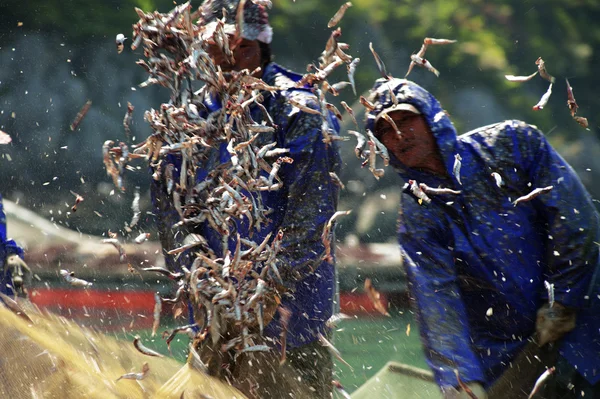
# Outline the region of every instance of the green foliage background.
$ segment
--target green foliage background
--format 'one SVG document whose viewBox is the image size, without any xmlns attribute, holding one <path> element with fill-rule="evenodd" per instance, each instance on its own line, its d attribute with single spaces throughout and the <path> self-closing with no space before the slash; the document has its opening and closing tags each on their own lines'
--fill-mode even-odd
<svg viewBox="0 0 600 399">
<path fill-rule="evenodd" d="M 439 47 L 428 51 L 427 57 L 442 73 L 433 90 L 452 114 L 452 96 L 457 86 L 477 87 L 484 86 L 493 92 L 511 110 L 521 117 L 541 127 L 558 125 L 561 130 L 556 133 L 567 135 L 579 128 L 570 118 L 566 109 L 565 85 L 563 80 L 558 80 L 547 112 L 533 112 L 531 108 L 548 87 L 542 79 L 535 79 L 525 84 L 511 83 L 502 78 L 505 73 L 525 75 L 536 71 L 535 61 L 539 55 L 546 61 L 549 72 L 559 78 L 568 77 L 575 91 L 582 115 L 589 117 L 593 131 L 597 128 L 593 116 L 600 100 L 593 89 L 600 82 L 596 70 L 600 65 L 598 46 L 600 42 L 600 0 L 547 1 L 495 0 L 354 0 L 342 23 L 343 39 L 354 48 L 367 48 L 364 44 L 372 40 L 385 61 L 392 60 L 395 67 L 398 50 L 416 52 L 425 36 L 458 39 L 455 46 Z M 130 25 L 138 19 L 132 7 L 165 12 L 172 8 L 176 2 L 165 0 L 84 1 L 30 0 L 24 3 L 14 0 L 5 1 L 0 4 L 0 25 L 5 35 L 17 29 L 16 21 L 24 22 L 22 29 L 62 34 L 67 41 L 86 43 L 96 40 L 112 39 L 116 33 L 130 31 Z M 299 66 L 318 56 L 330 31 L 325 26 L 342 2 L 314 0 L 275 0 L 270 17 L 275 31 L 274 52 L 279 59 L 294 58 Z M 377 75 L 370 53 L 362 53 L 363 63 L 357 76 L 359 87 L 366 91 Z M 405 56 L 402 69 L 390 68 L 393 76 L 402 76 L 409 61 Z M 192 2 L 197 7 L 201 2 Z"/>
</svg>

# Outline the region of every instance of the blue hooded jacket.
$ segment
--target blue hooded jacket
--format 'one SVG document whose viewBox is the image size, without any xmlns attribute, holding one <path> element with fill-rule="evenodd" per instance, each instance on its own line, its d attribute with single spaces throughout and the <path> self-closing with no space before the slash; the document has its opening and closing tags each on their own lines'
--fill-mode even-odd
<svg viewBox="0 0 600 399">
<path fill-rule="evenodd" d="M 264 105 L 277 128 L 274 134 L 261 134 L 254 143 L 258 147 L 277 141 L 277 147 L 290 149 L 286 155 L 294 159 L 292 164 L 282 164 L 279 174 L 283 181 L 283 189 L 262 192 L 262 203 L 266 209 L 272 208 L 273 212 L 268 215 L 271 222 L 258 231 L 252 231 L 251 240 L 261 242 L 269 233 L 273 232 L 272 240 L 282 228 L 284 233 L 281 250 L 278 256 L 279 270 L 295 270 L 301 275 L 300 279 L 284 276 L 284 282 L 290 290 L 290 294 L 283 297 L 282 304 L 293 312 L 288 327 L 287 348 L 295 348 L 309 343 L 317 339 L 317 333 L 326 333 L 325 322 L 332 316 L 336 282 L 334 265 L 321 260 L 325 249 L 320 237 L 324 226 L 336 210 L 339 190 L 329 173 L 339 173 L 340 163 L 339 151 L 336 142 L 326 145 L 323 141 L 321 116 L 301 111 L 289 102 L 289 97 L 313 109 L 321 110 L 316 97 L 309 89 L 291 87 L 302 77 L 271 62 L 267 66 L 262 78 L 267 84 L 290 88 L 278 91 L 273 95 L 264 92 Z M 190 257 L 181 256 L 177 260 L 165 252 L 181 245 L 185 236 L 191 232 L 200 234 L 208 241 L 210 248 L 222 258 L 222 236 L 205 223 L 190 231 L 176 230 L 171 227 L 180 220 L 166 189 L 165 181 L 153 181 L 151 191 L 159 232 L 168 268 L 179 270 L 178 262 L 190 263 Z M 230 156 L 226 148 L 227 143 L 223 143 L 218 151 L 214 150 L 206 160 L 200 162 L 196 171 L 196 182 L 202 182 L 215 167 L 230 160 Z M 277 315 L 265 328 L 265 335 L 277 339 L 281 333 Z M 243 239 L 250 237 L 247 220 L 237 221 L 237 230 Z M 221 108 L 218 99 L 205 98 L 204 104 L 211 113 Z M 171 156 L 166 160 L 174 165 L 174 179 L 178 182 L 181 159 Z M 328 122 L 332 134 L 339 134 L 339 125 L 336 119 L 330 115 Z M 251 112 L 253 120 L 260 122 L 264 118 L 260 109 L 256 106 Z M 235 253 L 235 233 L 229 239 L 229 249 Z"/>
<path fill-rule="evenodd" d="M 518 121 L 507 121 L 487 126 L 457 137 L 456 130 L 436 99 L 415 83 L 401 79 L 393 79 L 387 83 L 379 79 L 374 89 L 375 109 L 367 116 L 367 128 L 373 130 L 377 114 L 392 104 L 388 84 L 400 103 L 409 103 L 420 111 L 431 129 L 448 173 L 446 178 L 406 167 L 397 159 L 391 159 L 403 180 L 412 179 L 432 187 L 445 187 L 463 191 L 460 195 L 430 195 L 431 204 L 421 203 L 406 189 L 402 195 L 399 225 L 399 237 L 412 296 L 416 301 L 416 310 L 428 362 L 440 387 L 457 386 L 455 368 L 466 382 L 477 381 L 488 387 L 499 377 L 535 332 L 536 311 L 548 300 L 544 280 L 554 284 L 556 302 L 577 309 L 577 327 L 565 336 L 560 344 L 560 354 L 592 384 L 600 381 L 600 307 L 599 259 L 600 221 L 591 198 L 574 171 L 552 147 L 537 127 Z M 531 201 L 513 205 L 513 201 L 537 188 L 551 185 L 555 188 Z M 461 155 L 460 184 L 453 172 L 456 153 Z M 498 188 L 492 172 L 499 173 L 505 183 Z"/>
<path fill-rule="evenodd" d="M 15 292 L 12 288 L 12 277 L 9 271 L 4 271 L 4 264 L 8 256 L 16 254 L 23 258 L 23 250 L 12 240 L 7 239 L 6 214 L 5 216 L 2 199 L 0 194 L 0 274 L 0 292 L 6 295 L 14 296 Z"/>
</svg>

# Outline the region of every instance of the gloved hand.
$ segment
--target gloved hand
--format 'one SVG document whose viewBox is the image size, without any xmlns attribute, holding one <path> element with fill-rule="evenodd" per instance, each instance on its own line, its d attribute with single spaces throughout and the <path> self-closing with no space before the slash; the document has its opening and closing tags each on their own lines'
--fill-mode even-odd
<svg viewBox="0 0 600 399">
<path fill-rule="evenodd" d="M 29 283 L 31 275 L 31 270 L 23 260 L 16 253 L 11 255 L 7 256 L 5 263 L 5 273 L 8 273 L 9 271 L 12 279 L 12 283 L 14 291 L 20 296 L 25 296 L 26 294 L 25 286 Z"/>
<path fill-rule="evenodd" d="M 536 325 L 537 339 L 538 345 L 542 346 L 550 342 L 554 342 L 560 339 L 568 332 L 575 328 L 576 320 L 575 310 L 567 308 L 559 303 L 555 302 L 551 308 L 547 303 L 539 309 L 537 313 Z"/>
<path fill-rule="evenodd" d="M 463 389 L 459 390 L 453 387 L 451 388 L 442 389 L 443 399 L 475 399 Z M 487 399 L 487 394 L 485 390 L 481 384 L 476 382 L 466 383 L 466 385 L 471 391 L 474 396 L 478 399 Z"/>
</svg>

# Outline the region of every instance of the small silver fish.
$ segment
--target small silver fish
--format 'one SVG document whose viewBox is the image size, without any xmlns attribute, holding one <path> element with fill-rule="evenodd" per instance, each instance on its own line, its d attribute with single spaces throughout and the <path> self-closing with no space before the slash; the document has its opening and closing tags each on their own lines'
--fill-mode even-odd
<svg viewBox="0 0 600 399">
<path fill-rule="evenodd" d="M 357 67 L 360 62 L 360 58 L 355 58 L 347 67 L 348 77 L 353 90 L 355 96 L 357 94 L 356 89 L 354 77 L 355 72 Z"/>
<path fill-rule="evenodd" d="M 414 54 L 412 55 L 411 56 L 411 61 L 415 63 L 415 64 L 424 68 L 435 74 L 438 78 L 440 74 L 437 69 L 433 67 L 429 61 L 415 54 Z"/>
<path fill-rule="evenodd" d="M 352 6 L 352 2 L 347 2 L 343 4 L 342 5 L 335 14 L 330 20 L 327 26 L 329 28 L 331 28 L 337 25 L 343 17 L 347 9 Z"/>
<path fill-rule="evenodd" d="M 148 356 L 157 357 L 164 357 L 163 355 L 144 346 L 140 341 L 140 337 L 136 336 L 133 343 L 135 348 L 141 353 Z"/>
<path fill-rule="evenodd" d="M 133 373 L 135 372 L 125 374 L 119 377 L 116 381 L 118 381 L 122 379 L 143 380 L 146 376 L 150 369 L 148 363 L 144 363 L 142 368 L 142 372 L 137 373 Z"/>
<path fill-rule="evenodd" d="M 555 367 L 551 367 L 542 373 L 535 383 L 534 387 L 528 397 L 528 399 L 531 399 L 540 389 L 546 381 L 555 371 Z"/>
<path fill-rule="evenodd" d="M 552 308 L 553 307 L 555 295 L 554 294 L 554 284 L 547 281 L 544 281 L 544 284 L 548 294 L 549 303 L 549 307 Z"/>
<path fill-rule="evenodd" d="M 518 198 L 513 202 L 514 207 L 515 206 L 523 202 L 531 201 L 532 200 L 541 194 L 547 193 L 551 191 L 553 188 L 553 186 L 546 186 L 548 187 L 537 188 L 532 191 L 528 194 Z"/>
<path fill-rule="evenodd" d="M 538 71 L 537 71 L 532 74 L 527 76 L 521 76 L 509 75 L 505 75 L 505 77 L 508 81 L 522 83 L 530 80 L 538 74 Z"/>
<path fill-rule="evenodd" d="M 74 277 L 74 273 L 67 270 L 61 269 L 59 273 L 64 278 L 66 282 L 73 286 L 82 287 L 88 287 L 94 284 L 85 280 Z"/>
<path fill-rule="evenodd" d="M 455 154 L 455 159 L 453 167 L 453 174 L 457 180 L 459 184 L 463 185 L 462 184 L 460 177 L 460 172 L 462 164 L 461 162 L 462 158 L 461 158 L 460 154 Z"/>
<path fill-rule="evenodd" d="M 534 106 L 533 105 L 533 110 L 540 110 L 544 108 L 548 102 L 552 92 L 553 83 L 550 83 L 548 90 L 547 90 L 541 98 L 539 102 Z"/>
<path fill-rule="evenodd" d="M 504 183 L 500 174 L 496 172 L 494 172 L 490 174 L 495 180 L 496 185 L 500 188 L 501 187 L 502 187 Z"/>
</svg>

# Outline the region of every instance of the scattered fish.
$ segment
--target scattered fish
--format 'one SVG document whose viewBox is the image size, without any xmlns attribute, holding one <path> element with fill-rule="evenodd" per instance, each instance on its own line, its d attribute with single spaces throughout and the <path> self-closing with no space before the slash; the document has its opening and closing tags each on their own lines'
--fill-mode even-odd
<svg viewBox="0 0 600 399">
<path fill-rule="evenodd" d="M 139 380 L 143 380 L 147 375 L 150 369 L 148 363 L 144 363 L 142 367 L 142 371 L 137 373 L 133 373 L 135 372 L 125 374 L 119 377 L 116 381 L 123 379 Z"/>
<path fill-rule="evenodd" d="M 160 296 L 155 291 L 154 295 L 155 303 L 153 314 L 153 321 L 152 332 L 151 336 L 154 337 L 160 325 L 160 319 L 162 311 L 162 300 Z"/>
<path fill-rule="evenodd" d="M 455 190 L 448 188 L 436 188 L 430 187 L 424 183 L 419 183 L 418 187 L 426 194 L 437 195 L 459 195 L 463 192 L 459 190 Z M 409 182 L 411 181 L 410 179 Z"/>
<path fill-rule="evenodd" d="M 385 65 L 375 50 L 374 50 L 372 42 L 369 43 L 369 48 L 372 53 L 377 65 L 377 67 L 380 73 L 384 78 L 389 79 L 390 77 L 387 72 Z"/>
<path fill-rule="evenodd" d="M 342 5 L 330 20 L 328 23 L 327 27 L 330 28 L 335 27 L 343 17 L 347 9 L 352 6 L 352 2 L 347 2 L 343 4 Z"/>
<path fill-rule="evenodd" d="M 460 377 L 459 372 L 456 368 L 454 371 L 457 379 L 458 384 L 462 391 L 463 391 L 467 394 L 470 399 L 478 399 L 478 398 L 472 391 L 462 380 Z"/>
<path fill-rule="evenodd" d="M 574 97 L 573 90 L 570 84 L 569 83 L 568 79 L 564 79 L 566 80 L 567 90 L 568 99 L 567 103 L 572 117 L 574 117 L 577 112 L 578 106 Z"/>
<path fill-rule="evenodd" d="M 512 82 L 519 82 L 519 83 L 528 81 L 530 80 L 538 74 L 538 71 L 537 71 L 532 74 L 527 76 L 523 76 L 505 75 L 505 77 L 506 79 Z"/>
<path fill-rule="evenodd" d="M 320 343 L 328 349 L 330 353 L 340 361 L 346 365 L 353 371 L 353 367 L 342 358 L 341 354 L 338 349 L 334 347 L 335 346 L 322 335 L 324 334 L 318 333 L 318 338 Z"/>
<path fill-rule="evenodd" d="M 332 383 L 333 385 L 340 394 L 344 399 L 351 399 L 351 397 L 348 392 L 347 392 L 339 381 L 335 380 L 333 380 Z"/>
<path fill-rule="evenodd" d="M 371 279 L 367 278 L 364 283 L 364 289 L 367 295 L 373 304 L 376 310 L 382 314 L 389 317 L 390 316 L 389 312 L 385 308 L 381 300 L 381 296 L 379 292 L 373 287 Z"/>
<path fill-rule="evenodd" d="M 549 307 L 551 308 L 553 307 L 555 295 L 554 294 L 554 284 L 547 281 L 544 281 L 544 284 L 548 294 Z"/>
<path fill-rule="evenodd" d="M 453 167 L 453 174 L 457 180 L 459 184 L 463 185 L 462 184 L 460 176 L 460 172 L 462 164 L 461 162 L 462 160 L 460 154 L 455 154 L 455 159 Z"/>
<path fill-rule="evenodd" d="M 347 315 L 343 313 L 338 313 L 333 315 L 328 319 L 326 323 L 326 327 L 331 328 L 335 328 L 340 321 L 345 320 L 352 319 L 352 317 Z"/>
<path fill-rule="evenodd" d="M 71 131 L 75 131 L 82 121 L 88 112 L 92 104 L 92 100 L 87 100 L 87 101 L 78 113 L 73 121 L 70 126 Z"/>
<path fill-rule="evenodd" d="M 552 92 L 553 83 L 550 83 L 548 90 L 547 90 L 541 98 L 539 102 L 534 106 L 533 105 L 533 110 L 540 110 L 544 108 L 548 102 Z"/>
<path fill-rule="evenodd" d="M 548 73 L 546 69 L 544 60 L 540 57 L 535 62 L 538 67 L 538 70 L 541 77 L 548 81 L 552 84 L 555 82 L 555 78 Z"/>
<path fill-rule="evenodd" d="M 104 239 L 103 238 L 102 243 L 114 245 L 113 246 L 118 250 L 120 262 L 125 262 L 127 257 L 126 254 L 125 249 L 117 238 L 107 238 L 109 239 Z"/>
<path fill-rule="evenodd" d="M 535 383 L 534 387 L 533 388 L 528 397 L 528 399 L 531 399 L 534 395 L 538 393 L 541 388 L 548 379 L 555 371 L 555 367 L 551 367 L 542 373 Z"/>
<path fill-rule="evenodd" d="M 589 125 L 587 118 L 579 116 L 574 116 L 573 119 L 584 128 L 586 128 L 587 129 Z"/>
<path fill-rule="evenodd" d="M 148 356 L 157 357 L 164 357 L 163 355 L 146 347 L 141 343 L 139 335 L 138 337 L 137 335 L 134 339 L 133 343 L 135 348 L 141 353 Z"/>
<path fill-rule="evenodd" d="M 140 233 L 134 240 L 134 242 L 137 244 L 141 244 L 148 240 L 148 238 L 152 235 L 149 233 Z"/>
<path fill-rule="evenodd" d="M 356 89 L 356 87 L 354 77 L 355 72 L 357 67 L 360 62 L 360 58 L 355 58 L 347 67 L 348 78 L 353 90 L 355 96 L 357 94 Z"/>
<path fill-rule="evenodd" d="M 520 197 L 516 199 L 513 203 L 514 207 L 521 203 L 530 201 L 542 194 L 550 192 L 553 188 L 553 186 L 548 186 L 541 188 L 537 188 L 532 191 L 526 195 Z"/>
<path fill-rule="evenodd" d="M 420 205 L 424 202 L 426 204 L 432 203 L 431 202 L 431 200 L 425 192 L 415 180 L 410 179 L 408 182 L 409 188 L 411 192 L 418 200 Z"/>
<path fill-rule="evenodd" d="M 74 277 L 74 273 L 64 269 L 61 269 L 59 273 L 64 278 L 66 282 L 73 286 L 80 287 L 84 287 L 84 288 L 92 286 L 93 283 L 79 278 Z"/>
<path fill-rule="evenodd" d="M 83 196 L 80 195 L 72 191 L 69 191 L 77 198 L 75 200 L 75 204 L 71 207 L 71 211 L 74 212 L 78 211 L 77 210 L 77 205 L 84 200 Z"/>
<path fill-rule="evenodd" d="M 503 180 L 500 174 L 496 172 L 492 172 L 491 175 L 494 179 L 496 184 L 500 189 L 504 184 Z"/>
</svg>

